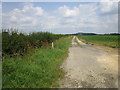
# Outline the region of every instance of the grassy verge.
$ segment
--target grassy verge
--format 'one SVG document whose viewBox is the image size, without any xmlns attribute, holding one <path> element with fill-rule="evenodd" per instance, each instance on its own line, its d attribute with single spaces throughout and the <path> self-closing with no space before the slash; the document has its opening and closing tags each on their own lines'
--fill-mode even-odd
<svg viewBox="0 0 120 90">
<path fill-rule="evenodd" d="M 20 57 L 13 58 L 7 57 L 3 60 L 3 88 L 48 88 L 52 86 L 55 82 L 56 81 L 63 75 L 60 69 L 59 68 L 62 62 L 67 55 L 69 46 L 71 41 L 71 38 L 66 38 L 59 40 L 54 43 L 55 44 L 55 48 L 53 49 L 50 48 L 52 47 L 48 47 L 37 49 L 33 52 L 30 54 L 26 55 L 22 57 L 18 56 Z"/>
<path fill-rule="evenodd" d="M 92 35 L 86 36 L 88 35 L 84 36 L 78 36 L 81 40 L 89 44 L 95 45 L 93 44 L 100 45 L 113 48 L 120 48 L 120 43 L 118 37 L 119 36 L 107 35 L 98 35 L 90 36 Z"/>
</svg>

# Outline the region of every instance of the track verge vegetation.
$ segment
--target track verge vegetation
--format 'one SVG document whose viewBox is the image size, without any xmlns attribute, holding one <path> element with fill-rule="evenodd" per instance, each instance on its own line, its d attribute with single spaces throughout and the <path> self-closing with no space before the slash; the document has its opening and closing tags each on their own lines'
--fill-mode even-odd
<svg viewBox="0 0 120 90">
<path fill-rule="evenodd" d="M 7 29 L 9 30 L 4 29 L 6 30 L 3 30 L 2 35 L 2 56 L 10 55 L 12 57 L 20 55 L 25 55 L 23 54 L 28 52 L 27 51 L 32 49 L 41 48 L 45 46 L 49 46 L 52 42 L 62 37 L 65 37 L 66 35 L 57 34 L 53 34 L 48 32 L 34 32 L 29 34 L 25 34 L 21 33 L 16 30 L 12 29 Z"/>
<path fill-rule="evenodd" d="M 55 81 L 62 77 L 63 73 L 59 68 L 62 62 L 67 55 L 68 53 L 68 49 L 72 38 L 70 37 L 64 37 L 66 38 L 61 38 L 58 40 L 54 41 L 54 49 L 50 46 L 46 46 L 42 48 L 38 48 L 33 51 L 30 53 L 26 55 L 22 56 L 18 56 L 14 57 L 6 56 L 3 61 L 3 88 L 48 88 L 55 85 Z"/>
</svg>

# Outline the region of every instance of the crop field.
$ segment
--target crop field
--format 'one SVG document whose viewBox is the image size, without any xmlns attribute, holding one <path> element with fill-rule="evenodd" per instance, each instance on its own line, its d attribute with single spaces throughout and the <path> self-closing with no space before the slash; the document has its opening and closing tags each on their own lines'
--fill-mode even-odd
<svg viewBox="0 0 120 90">
<path fill-rule="evenodd" d="M 120 45 L 119 36 L 115 35 L 80 35 L 82 36 L 78 36 L 81 40 L 87 43 L 92 44 L 99 44 L 100 45 L 109 47 L 114 48 L 120 48 Z"/>
<path fill-rule="evenodd" d="M 3 51 L 5 55 L 3 61 L 2 66 L 3 64 L 3 71 L 2 69 L 3 76 L 2 74 L 3 79 L 2 84 L 3 84 L 3 88 L 42 88 L 46 88 L 53 87 L 57 85 L 56 81 L 64 75 L 64 74 L 59 68 L 65 57 L 67 57 L 68 51 L 69 46 L 72 38 L 71 37 L 67 37 L 60 35 L 56 35 L 48 33 L 37 33 L 31 34 L 26 36 L 26 35 L 14 33 L 9 35 L 8 33 L 4 32 L 3 33 L 3 44 L 5 45 Z M 54 42 L 54 48 L 51 48 L 51 42 Z M 24 55 L 17 55 L 16 57 L 15 53 L 22 54 L 20 53 L 24 53 Z M 25 49 L 26 49 L 32 52 L 26 52 L 22 51 Z M 32 47 L 33 49 L 32 51 L 31 48 L 27 48 L 29 43 L 31 45 L 28 47 Z M 35 42 L 38 40 L 39 40 L 39 42 Z M 41 39 L 43 41 L 40 43 Z M 10 47 L 9 45 L 8 43 L 10 43 Z M 6 38 L 7 40 L 7 41 L 5 40 Z M 46 43 L 43 43 L 44 42 Z M 13 56 L 14 55 L 14 58 Z"/>
</svg>

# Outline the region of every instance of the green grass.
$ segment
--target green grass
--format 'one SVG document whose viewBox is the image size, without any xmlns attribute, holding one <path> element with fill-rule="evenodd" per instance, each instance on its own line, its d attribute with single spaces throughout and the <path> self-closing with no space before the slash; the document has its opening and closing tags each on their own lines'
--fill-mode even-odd
<svg viewBox="0 0 120 90">
<path fill-rule="evenodd" d="M 2 61 L 0 57 L 0 89 L 2 89 Z"/>
<path fill-rule="evenodd" d="M 54 43 L 55 44 L 55 48 L 53 49 L 50 47 L 46 47 L 38 49 L 37 49 L 33 52 L 30 54 L 23 56 L 19 56 L 15 58 L 6 57 L 3 61 L 3 88 L 49 88 L 49 87 L 57 85 L 56 83 L 58 79 L 62 77 L 63 73 L 59 68 L 61 64 L 67 55 L 69 46 L 71 41 L 71 40 L 70 36 L 69 38 L 63 38 L 59 40 Z"/>
<path fill-rule="evenodd" d="M 120 43 L 118 39 L 118 36 L 110 35 L 93 35 L 95 36 L 88 35 L 90 36 L 84 35 L 86 36 L 78 36 L 78 37 L 87 43 L 92 44 L 99 44 L 100 45 L 109 47 L 114 48 L 120 48 Z"/>
</svg>

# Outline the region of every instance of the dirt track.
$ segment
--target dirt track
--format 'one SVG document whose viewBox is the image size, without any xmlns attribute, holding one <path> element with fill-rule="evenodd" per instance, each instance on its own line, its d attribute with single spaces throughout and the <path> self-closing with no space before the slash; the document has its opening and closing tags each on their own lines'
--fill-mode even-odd
<svg viewBox="0 0 120 90">
<path fill-rule="evenodd" d="M 118 86 L 118 54 L 114 52 L 106 52 L 104 49 L 90 45 L 84 43 L 80 41 L 77 37 L 73 37 L 72 44 L 71 42 L 71 47 L 69 49 L 69 55 L 67 59 L 64 62 L 61 67 L 65 72 L 65 76 L 60 82 L 60 87 L 63 88 L 117 88 Z M 75 42 L 77 41 L 78 43 Z"/>
</svg>

